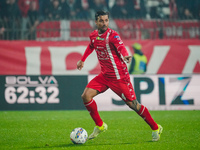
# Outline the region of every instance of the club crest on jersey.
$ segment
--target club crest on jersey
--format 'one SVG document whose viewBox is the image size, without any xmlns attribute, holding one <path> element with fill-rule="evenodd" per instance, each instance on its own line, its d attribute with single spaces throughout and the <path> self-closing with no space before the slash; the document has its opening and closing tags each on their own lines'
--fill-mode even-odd
<svg viewBox="0 0 200 150">
<path fill-rule="evenodd" d="M 104 38 L 98 37 L 96 37 L 96 40 L 104 40 Z"/>
</svg>

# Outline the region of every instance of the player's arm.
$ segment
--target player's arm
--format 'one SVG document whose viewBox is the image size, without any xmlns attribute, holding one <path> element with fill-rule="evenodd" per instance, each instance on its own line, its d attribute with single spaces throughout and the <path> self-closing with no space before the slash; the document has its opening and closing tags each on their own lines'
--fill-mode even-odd
<svg viewBox="0 0 200 150">
<path fill-rule="evenodd" d="M 92 45 L 90 44 L 89 44 L 86 49 L 81 59 L 81 61 L 80 59 L 77 63 L 77 69 L 80 70 L 83 68 L 84 64 L 84 62 L 86 59 L 93 51 L 94 50 Z"/>
<path fill-rule="evenodd" d="M 123 56 L 124 61 L 128 63 L 130 63 L 132 59 L 132 56 L 128 54 L 128 52 L 125 47 L 124 45 L 121 46 L 117 49 L 120 51 Z"/>
<path fill-rule="evenodd" d="M 124 44 L 123 43 L 123 42 L 120 37 L 117 33 L 114 33 L 112 36 L 111 40 L 114 45 L 117 49 L 118 52 L 123 55 L 124 62 L 125 61 L 128 63 L 130 63 L 132 58 L 132 56 L 128 54 L 128 51 L 126 49 Z"/>
</svg>

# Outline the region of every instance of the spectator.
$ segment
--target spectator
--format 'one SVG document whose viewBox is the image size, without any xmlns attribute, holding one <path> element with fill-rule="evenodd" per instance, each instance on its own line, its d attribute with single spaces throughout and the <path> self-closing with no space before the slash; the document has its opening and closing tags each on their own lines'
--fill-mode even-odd
<svg viewBox="0 0 200 150">
<path fill-rule="evenodd" d="M 127 0 L 128 6 L 129 11 L 128 9 L 128 11 L 131 15 L 133 18 L 146 18 L 146 15 L 147 13 L 144 0 L 129 0 L 128 2 Z"/>
<path fill-rule="evenodd" d="M 143 54 L 142 50 L 142 46 L 138 43 L 134 43 L 132 46 L 134 50 L 134 53 L 131 63 L 129 70 L 129 74 L 144 74 L 146 72 L 147 60 L 146 56 Z"/>
<path fill-rule="evenodd" d="M 111 13 L 113 18 L 126 18 L 130 17 L 130 13 L 128 11 L 128 7 L 126 2 L 124 1 L 126 0 L 116 0 L 115 4 L 114 5 L 111 9 Z"/>
<path fill-rule="evenodd" d="M 80 10 L 77 14 L 77 18 L 80 19 L 87 19 L 91 18 L 90 13 L 90 8 L 88 0 L 80 0 L 82 1 L 75 3 L 77 4 L 77 8 Z"/>
<path fill-rule="evenodd" d="M 178 17 L 178 12 L 177 7 L 176 0 L 170 0 L 169 6 L 170 10 L 170 19 L 177 19 Z"/>
<path fill-rule="evenodd" d="M 61 14 L 61 18 L 64 19 L 69 19 L 70 15 L 68 14 L 70 13 L 69 8 L 67 2 L 67 0 L 61 0 L 60 3 L 61 8 L 62 6 Z"/>
<path fill-rule="evenodd" d="M 106 4 L 105 0 L 95 0 L 91 2 L 91 7 L 93 10 L 93 11 L 97 12 L 95 11 L 101 10 L 108 11 L 108 8 Z"/>
<path fill-rule="evenodd" d="M 19 34 L 17 30 L 15 29 L 18 28 L 19 28 L 19 24 L 20 18 L 21 17 L 19 8 L 16 2 L 16 0 L 8 0 L 6 1 L 7 3 L 5 7 L 6 8 L 5 11 L 4 22 L 5 20 L 5 29 L 6 27 L 5 31 L 6 33 L 4 34 L 8 37 L 5 37 L 10 40 L 15 40 L 19 38 Z"/>
<path fill-rule="evenodd" d="M 94 13 L 100 10 L 108 11 L 108 9 L 109 11 L 108 6 L 105 0 L 93 0 L 95 1 L 90 1 L 91 9 L 91 16 L 94 16 L 96 14 Z"/>
<path fill-rule="evenodd" d="M 4 34 L 5 30 L 3 22 L 1 16 L 0 18 L 0 40 L 3 39 L 4 39 Z"/>
<path fill-rule="evenodd" d="M 47 18 L 48 14 L 51 4 L 51 0 L 39 0 L 39 12 L 40 20 L 48 19 Z"/>
<path fill-rule="evenodd" d="M 179 19 L 182 18 L 183 14 L 183 10 L 185 6 L 183 5 L 184 1 L 185 0 L 176 0 L 177 7 L 177 11 Z"/>
<path fill-rule="evenodd" d="M 35 1 L 36 2 L 37 10 L 39 10 L 39 1 L 37 0 L 18 0 L 18 5 L 21 12 L 22 17 L 21 30 L 21 39 L 24 40 L 25 38 L 25 32 L 27 31 L 28 15 L 28 11 L 30 6 L 30 2 L 33 1 Z"/>
<path fill-rule="evenodd" d="M 199 17 L 200 13 L 199 15 L 200 11 L 200 0 L 195 0 L 194 5 L 195 6 L 193 10 L 193 14 L 194 18 L 199 19 L 200 15 Z"/>
<path fill-rule="evenodd" d="M 192 14 L 188 8 L 185 8 L 184 11 L 183 19 L 188 20 L 194 19 L 193 15 Z"/>
<path fill-rule="evenodd" d="M 29 17 L 28 27 L 29 31 L 28 32 L 28 39 L 31 40 L 35 40 L 36 38 L 36 28 L 39 24 L 40 23 L 39 18 L 39 11 L 37 9 L 37 5 L 35 1 L 32 1 L 30 4 L 30 8 L 28 12 L 28 19 Z"/>
<path fill-rule="evenodd" d="M 53 20 L 58 20 L 62 18 L 62 6 L 61 8 L 59 0 L 54 0 L 52 1 L 51 10 L 50 8 L 51 12 L 50 10 L 48 14 L 48 19 Z"/>
<path fill-rule="evenodd" d="M 177 6 L 178 8 L 178 12 L 180 19 L 187 19 L 185 18 L 190 19 L 192 19 L 193 17 L 193 20 L 196 14 L 196 10 L 198 9 L 198 4 L 200 4 L 199 0 L 193 0 L 192 2 L 187 0 L 176 0 Z"/>
<path fill-rule="evenodd" d="M 69 18 L 72 19 L 76 19 L 79 12 L 80 12 L 80 8 L 78 8 L 78 6 L 76 2 L 76 0 L 67 0 L 67 4 L 69 9 Z"/>
</svg>

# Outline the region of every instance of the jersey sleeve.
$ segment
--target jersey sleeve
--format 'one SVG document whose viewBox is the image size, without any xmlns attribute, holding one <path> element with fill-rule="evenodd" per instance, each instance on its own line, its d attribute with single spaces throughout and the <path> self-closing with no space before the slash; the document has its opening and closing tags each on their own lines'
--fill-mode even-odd
<svg viewBox="0 0 200 150">
<path fill-rule="evenodd" d="M 124 44 L 119 35 L 115 32 L 115 34 L 114 32 L 111 36 L 111 39 L 110 39 L 113 44 L 116 48 L 118 52 L 119 52 L 124 56 L 129 56 L 128 51 L 126 49 Z"/>
<path fill-rule="evenodd" d="M 83 61 L 84 62 L 89 55 L 93 52 L 94 48 L 92 43 L 90 39 L 90 42 L 87 47 L 81 59 L 81 61 Z"/>
</svg>

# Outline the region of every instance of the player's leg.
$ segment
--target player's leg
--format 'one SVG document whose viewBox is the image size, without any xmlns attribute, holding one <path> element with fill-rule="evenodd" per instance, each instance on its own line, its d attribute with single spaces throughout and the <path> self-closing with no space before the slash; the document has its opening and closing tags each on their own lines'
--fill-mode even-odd
<svg viewBox="0 0 200 150">
<path fill-rule="evenodd" d="M 152 131 L 152 141 L 158 141 L 160 139 L 160 135 L 161 135 L 163 129 L 161 125 L 157 124 L 152 117 L 147 108 L 143 105 L 139 104 L 140 103 L 136 100 L 132 100 L 134 101 L 125 101 L 126 104 L 132 109 L 137 112 L 138 115 L 142 117 L 147 124 L 151 127 Z"/>
<path fill-rule="evenodd" d="M 97 108 L 97 106 L 95 100 L 92 98 L 95 96 L 99 93 L 97 90 L 89 88 L 86 87 L 82 95 L 81 96 L 83 100 L 83 102 L 86 108 L 89 112 L 92 118 L 97 126 L 102 126 L 103 124 L 103 122 L 99 115 Z"/>
<path fill-rule="evenodd" d="M 148 110 L 145 106 L 140 104 L 136 99 L 136 96 L 132 85 L 130 81 L 130 80 L 126 79 L 128 80 L 123 81 L 119 81 L 110 85 L 110 88 L 125 101 L 126 104 L 140 116 L 144 119 L 146 123 L 150 126 L 153 131 L 156 131 L 157 135 L 158 136 L 154 136 L 152 140 L 155 141 L 159 140 L 160 136 L 160 134 L 157 134 L 162 132 L 162 127 L 156 123 L 152 117 L 151 116 Z M 152 135 L 153 137 L 153 132 Z"/>
<path fill-rule="evenodd" d="M 97 76 L 92 80 L 91 80 L 85 89 L 82 95 L 82 98 L 85 106 L 90 113 L 90 114 L 96 125 L 93 132 L 89 137 L 89 139 L 92 139 L 98 136 L 98 134 L 106 130 L 107 130 L 107 124 L 103 122 L 98 112 L 97 105 L 94 99 L 92 98 L 97 95 L 103 92 L 109 88 L 103 83 L 105 82 L 102 77 L 101 74 Z"/>
<path fill-rule="evenodd" d="M 136 100 L 132 100 L 134 101 L 125 101 L 125 102 L 132 110 L 136 111 L 138 115 L 142 117 L 151 128 L 152 130 L 156 130 L 158 129 L 158 125 L 157 124 L 151 116 L 147 108 L 143 105 L 139 104 L 140 103 Z"/>
</svg>

